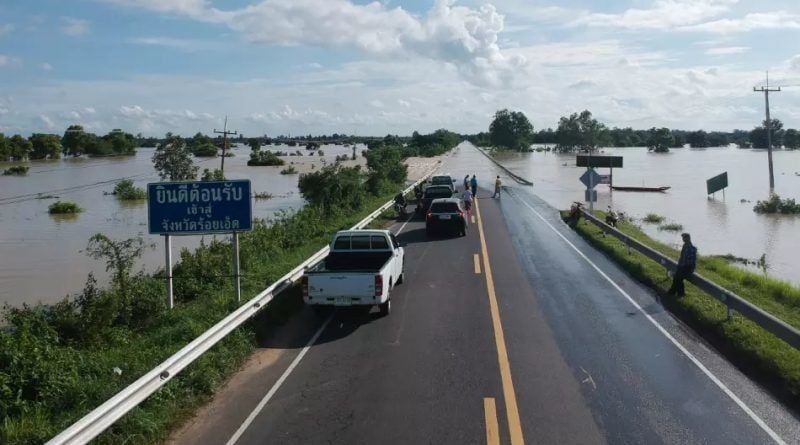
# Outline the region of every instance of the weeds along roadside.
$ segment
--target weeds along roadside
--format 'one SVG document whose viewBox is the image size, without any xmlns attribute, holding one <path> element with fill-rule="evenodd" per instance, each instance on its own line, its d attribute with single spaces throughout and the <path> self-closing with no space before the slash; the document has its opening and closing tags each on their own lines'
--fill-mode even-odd
<svg viewBox="0 0 800 445">
<path fill-rule="evenodd" d="M 99 289 L 91 276 L 83 293 L 54 305 L 4 309 L 10 328 L 0 333 L 0 418 L 0 444 L 43 443 L 197 337 L 235 308 L 231 276 L 230 246 L 227 240 L 213 239 L 193 251 L 183 250 L 174 271 L 176 308 L 169 312 L 164 305 L 163 273 L 134 275 L 126 278 L 123 293 L 117 285 Z M 301 178 L 300 189 L 310 204 L 299 212 L 280 214 L 271 221 L 255 223 L 253 231 L 240 236 L 243 293 L 246 297 L 257 293 L 328 243 L 333 232 L 350 227 L 390 199 L 406 179 L 398 147 L 378 148 L 367 171 L 333 165 Z M 174 427 L 194 412 L 243 363 L 269 325 L 282 322 L 303 305 L 295 289 L 276 297 L 255 320 L 235 331 L 100 436 L 95 443 L 155 443 L 165 438 Z"/>
<path fill-rule="evenodd" d="M 620 265 L 631 275 L 654 290 L 661 298 L 662 304 L 710 342 L 733 363 L 772 391 L 776 396 L 795 409 L 800 408 L 800 352 L 745 318 L 737 315 L 729 321 L 726 306 L 689 283 L 686 284 L 686 297 L 678 299 L 666 295 L 672 281 L 660 264 L 633 250 L 629 251 L 625 244 L 612 236 L 605 236 L 601 230 L 583 219 L 575 228 L 578 233 Z M 744 270 L 720 258 L 699 257 L 697 273 L 744 298 L 794 327 L 800 328 L 800 289 L 788 283 Z M 649 237 L 636 227 L 627 223 L 619 223 L 618 229 L 640 242 L 670 257 L 678 258 L 679 251 Z M 595 212 L 600 219 L 605 217 L 604 212 Z"/>
</svg>

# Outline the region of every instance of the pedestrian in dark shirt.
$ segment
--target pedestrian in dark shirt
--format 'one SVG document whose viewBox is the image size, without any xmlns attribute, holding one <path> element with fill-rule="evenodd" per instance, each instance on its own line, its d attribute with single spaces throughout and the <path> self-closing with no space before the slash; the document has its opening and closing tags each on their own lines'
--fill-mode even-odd
<svg viewBox="0 0 800 445">
<path fill-rule="evenodd" d="M 473 174 L 473 175 L 470 181 L 471 189 L 473 197 L 474 198 L 478 197 L 477 196 L 477 188 L 478 184 L 477 182 L 476 175 Z"/>
<path fill-rule="evenodd" d="M 691 238 L 689 233 L 683 233 L 682 238 L 684 243 L 682 248 L 677 267 L 673 277 L 673 283 L 667 294 L 676 295 L 680 297 L 685 295 L 685 290 L 683 280 L 689 277 L 694 271 L 696 267 L 697 249 L 691 242 Z"/>
</svg>

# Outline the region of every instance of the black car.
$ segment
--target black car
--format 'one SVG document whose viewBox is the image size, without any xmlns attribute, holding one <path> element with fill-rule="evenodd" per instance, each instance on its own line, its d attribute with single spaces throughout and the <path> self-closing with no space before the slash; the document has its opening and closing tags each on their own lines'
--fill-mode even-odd
<svg viewBox="0 0 800 445">
<path fill-rule="evenodd" d="M 417 213 L 422 214 L 427 212 L 433 200 L 441 198 L 451 198 L 453 195 L 452 189 L 447 186 L 429 186 L 424 190 L 422 198 L 418 204 L 416 209 Z"/>
<path fill-rule="evenodd" d="M 462 236 L 466 236 L 468 225 L 468 219 L 459 199 L 455 198 L 434 199 L 426 215 L 426 234 L 430 235 L 436 232 L 440 232 L 456 233 Z"/>
</svg>

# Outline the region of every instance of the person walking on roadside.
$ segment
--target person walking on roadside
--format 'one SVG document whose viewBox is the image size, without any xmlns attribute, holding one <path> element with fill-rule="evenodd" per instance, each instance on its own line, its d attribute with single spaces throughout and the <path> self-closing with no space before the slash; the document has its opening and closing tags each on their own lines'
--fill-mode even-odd
<svg viewBox="0 0 800 445">
<path fill-rule="evenodd" d="M 470 187 L 470 179 L 468 174 L 466 175 L 465 176 L 463 181 L 464 189 L 464 190 L 468 190 Z"/>
<path fill-rule="evenodd" d="M 494 193 L 492 197 L 493 198 L 500 198 L 502 182 L 501 183 L 500 175 L 496 177 Z"/>
<path fill-rule="evenodd" d="M 674 274 L 672 286 L 668 291 L 668 295 L 676 295 L 679 297 L 685 296 L 685 289 L 683 280 L 689 277 L 694 271 L 696 267 L 697 249 L 691 242 L 691 238 L 689 233 L 684 233 L 681 235 L 684 243 L 679 258 L 677 268 Z"/>
<path fill-rule="evenodd" d="M 473 198 L 472 191 L 468 188 L 466 188 L 462 195 L 462 200 L 464 204 L 465 209 L 468 214 L 471 214 L 471 209 Z"/>
<path fill-rule="evenodd" d="M 473 198 L 477 198 L 477 187 L 478 183 L 477 182 L 476 176 L 474 173 L 470 181 L 470 184 Z"/>
</svg>

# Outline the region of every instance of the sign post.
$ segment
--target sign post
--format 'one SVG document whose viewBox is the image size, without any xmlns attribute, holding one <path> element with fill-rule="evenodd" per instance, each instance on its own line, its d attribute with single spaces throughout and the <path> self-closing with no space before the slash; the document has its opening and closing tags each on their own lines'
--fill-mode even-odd
<svg viewBox="0 0 800 445">
<path fill-rule="evenodd" d="M 587 188 L 585 192 L 585 197 L 589 204 L 590 213 L 593 212 L 593 204 L 596 200 L 597 193 L 595 189 L 594 191 L 595 186 L 601 182 L 601 176 L 595 172 L 594 168 L 588 167 L 586 171 L 579 179 Z"/>
<path fill-rule="evenodd" d="M 723 173 L 707 180 L 707 195 L 713 195 L 716 191 L 723 190 L 723 199 L 725 198 L 724 193 L 724 189 L 728 187 L 728 181 L 727 172 Z"/>
<path fill-rule="evenodd" d="M 168 308 L 172 310 L 174 306 L 173 281 L 172 255 L 171 244 L 171 236 L 168 234 L 164 235 L 165 241 L 165 250 L 166 254 L 165 263 L 165 274 L 166 286 L 168 301 Z"/>
<path fill-rule="evenodd" d="M 165 261 L 167 297 L 170 309 L 174 307 L 172 265 L 171 235 L 194 235 L 228 233 L 233 234 L 232 244 L 234 285 L 237 302 L 241 301 L 240 267 L 239 254 L 239 232 L 251 230 L 252 220 L 251 189 L 250 180 L 233 180 L 229 181 L 177 182 L 153 183 L 148 184 L 148 226 L 150 234 L 165 235 Z"/>
</svg>

